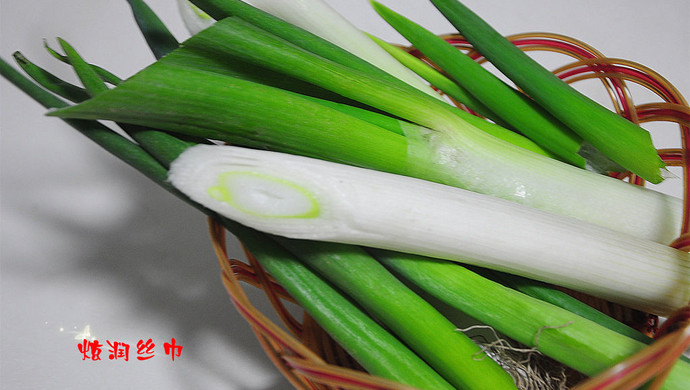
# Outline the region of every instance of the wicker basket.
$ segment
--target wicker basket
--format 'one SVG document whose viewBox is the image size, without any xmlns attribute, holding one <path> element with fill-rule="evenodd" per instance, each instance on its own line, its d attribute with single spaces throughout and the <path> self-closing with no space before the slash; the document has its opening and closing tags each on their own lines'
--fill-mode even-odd
<svg viewBox="0 0 690 390">
<path fill-rule="evenodd" d="M 242 316 L 248 321 L 265 351 L 284 376 L 298 389 L 411 389 L 406 386 L 369 375 L 306 314 L 301 320 L 294 318 L 284 305 L 284 301 L 292 301 L 282 287 L 265 272 L 251 254 L 247 253 L 247 262 L 227 258 L 224 227 L 216 221 L 209 220 L 211 238 L 222 270 L 222 279 L 233 303 Z M 507 37 L 524 51 L 540 50 L 560 53 L 572 57 L 575 61 L 554 71 L 557 76 L 569 83 L 587 79 L 600 79 L 618 114 L 636 123 L 659 121 L 675 122 L 680 129 L 682 144 L 679 148 L 658 150 L 666 165 L 683 167 L 684 198 L 686 203 L 682 233 L 672 246 L 690 252 L 688 207 L 690 184 L 690 173 L 687 169 L 688 142 L 690 142 L 690 108 L 684 98 L 669 82 L 652 70 L 630 61 L 607 58 L 590 46 L 571 38 L 555 34 L 533 33 Z M 650 388 L 659 388 L 674 363 L 690 344 L 690 305 L 666 320 L 659 329 L 656 317 L 591 297 L 577 296 L 589 304 L 656 338 L 655 343 L 611 370 L 577 384 L 577 389 L 633 389 L 656 377 Z M 280 327 L 254 307 L 243 290 L 242 282 L 263 290 L 283 323 Z M 635 105 L 627 83 L 639 84 L 659 97 L 660 102 Z M 479 62 L 485 62 L 460 35 L 448 35 L 443 38 Z M 640 178 L 628 173 L 620 173 L 617 177 L 635 184 L 645 185 Z M 413 48 L 405 48 L 411 53 L 425 59 Z"/>
</svg>

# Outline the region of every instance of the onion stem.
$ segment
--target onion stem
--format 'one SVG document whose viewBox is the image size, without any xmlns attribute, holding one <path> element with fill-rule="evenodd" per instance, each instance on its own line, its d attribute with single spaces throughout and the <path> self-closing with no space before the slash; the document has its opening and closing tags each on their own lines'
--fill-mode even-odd
<svg viewBox="0 0 690 390">
<path fill-rule="evenodd" d="M 690 254 L 659 244 L 569 218 L 547 213 L 510 202 L 463 190 L 421 180 L 291 155 L 226 146 L 200 146 L 189 148 L 171 166 L 170 180 L 178 188 L 199 203 L 229 218 L 256 229 L 285 237 L 355 244 L 419 254 L 476 265 L 516 274 L 566 287 L 647 312 L 663 315 L 685 305 L 690 298 Z"/>
</svg>

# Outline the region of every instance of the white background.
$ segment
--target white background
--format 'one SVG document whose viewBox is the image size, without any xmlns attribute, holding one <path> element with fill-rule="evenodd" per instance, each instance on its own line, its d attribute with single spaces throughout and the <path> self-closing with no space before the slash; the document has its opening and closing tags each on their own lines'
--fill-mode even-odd
<svg viewBox="0 0 690 390">
<path fill-rule="evenodd" d="M 1 87 L 1 236 L 0 389 L 138 389 L 149 388 L 184 389 L 290 389 L 265 356 L 248 327 L 227 300 L 207 236 L 204 217 L 160 189 L 56 119 L 44 118 L 44 109 L 2 79 Z M 557 32 L 582 39 L 612 57 L 626 58 L 650 66 L 674 83 L 686 96 L 690 94 L 690 33 L 687 28 L 690 6 L 686 0 L 615 0 L 609 1 L 531 0 L 527 1 L 467 0 L 467 4 L 504 34 L 533 31 Z M 0 10 L 0 57 L 10 61 L 12 52 L 18 49 L 33 61 L 70 80 L 75 79 L 67 67 L 54 61 L 42 48 L 42 38 L 56 48 L 55 37 L 65 38 L 89 61 L 106 67 L 124 79 L 153 60 L 131 17 L 126 1 L 67 0 L 48 2 L 41 0 L 3 1 Z M 137 340 L 152 338 L 157 345 L 156 357 L 146 362 L 137 361 L 133 350 L 129 362 L 104 360 L 99 362 L 82 361 L 75 338 L 87 325 L 96 339 L 129 342 L 134 350 Z M 405 42 L 372 12 L 366 0 L 328 1 L 362 29 L 396 43 Z M 454 30 L 427 1 L 389 0 L 382 2 L 440 34 Z M 147 1 L 180 40 L 188 37 L 173 0 L 151 0 Z M 182 356 L 173 363 L 161 348 L 173 336 L 184 348 Z M 662 143 L 672 143 L 677 138 L 672 130 L 654 135 Z M 680 181 L 672 179 L 661 190 L 680 195 Z"/>
</svg>

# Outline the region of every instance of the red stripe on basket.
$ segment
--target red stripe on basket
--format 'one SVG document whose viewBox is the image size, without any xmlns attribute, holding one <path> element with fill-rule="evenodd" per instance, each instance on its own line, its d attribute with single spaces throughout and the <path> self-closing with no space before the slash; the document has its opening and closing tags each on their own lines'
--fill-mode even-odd
<svg viewBox="0 0 690 390">
<path fill-rule="evenodd" d="M 573 54 L 579 57 L 588 58 L 596 58 L 595 54 L 579 46 L 568 42 L 546 38 L 520 38 L 512 41 L 513 44 L 519 47 L 535 46 L 548 47 L 560 49 Z M 472 46 L 466 39 L 455 36 L 451 36 L 444 39 L 453 46 L 468 48 L 472 48 Z M 476 60 L 482 58 L 484 58 L 484 57 L 476 51 L 469 56 Z"/>
<path fill-rule="evenodd" d="M 666 351 L 660 350 L 654 353 L 647 356 L 643 359 L 632 364 L 625 366 L 622 370 L 611 376 L 596 386 L 591 388 L 590 390 L 605 390 L 609 386 L 613 384 L 617 381 L 621 379 L 635 371 L 654 361 L 664 355 Z"/>
<path fill-rule="evenodd" d="M 259 319 L 250 311 L 246 308 L 244 304 L 231 294 L 229 294 L 230 298 L 237 309 L 250 324 L 255 327 L 285 348 L 293 352 L 299 356 L 303 356 L 293 349 L 288 343 L 284 341 L 281 335 L 279 335 L 270 328 L 265 325 L 264 322 Z"/>
<path fill-rule="evenodd" d="M 675 118 L 681 121 L 690 122 L 690 113 L 688 113 L 670 108 L 662 108 L 652 107 L 638 110 L 638 117 L 641 119 L 645 119 L 657 116 Z"/>
<path fill-rule="evenodd" d="M 512 42 L 518 47 L 529 46 L 543 46 L 556 48 L 561 49 L 579 56 L 586 58 L 596 58 L 596 55 L 579 46 L 573 44 L 565 41 L 560 41 L 551 39 L 539 38 L 527 38 L 523 39 L 517 39 Z"/>
</svg>

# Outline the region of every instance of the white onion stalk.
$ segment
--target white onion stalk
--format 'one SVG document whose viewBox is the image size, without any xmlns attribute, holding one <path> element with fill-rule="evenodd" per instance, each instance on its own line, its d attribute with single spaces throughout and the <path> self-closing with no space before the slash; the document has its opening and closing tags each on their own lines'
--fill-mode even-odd
<svg viewBox="0 0 690 390">
<path fill-rule="evenodd" d="M 440 95 L 436 92 L 413 72 L 399 62 L 350 22 L 322 0 L 246 0 L 246 2 L 262 10 L 310 32 L 352 53 L 385 71 L 412 86 L 434 97 L 442 99 Z"/>
<path fill-rule="evenodd" d="M 422 180 L 291 155 L 226 146 L 206 146 L 188 148 L 172 165 L 169 178 L 172 184 L 192 199 L 228 218 L 261 231 L 291 238 L 347 243 L 412 253 L 477 265 L 513 273 L 556 284 L 652 313 L 664 315 L 686 304 L 690 298 L 690 254 L 656 243 L 567 217 L 559 216 L 496 198 Z"/>
<path fill-rule="evenodd" d="M 193 35 L 194 35 L 215 23 L 214 19 L 187 0 L 177 0 L 179 12 L 187 30 Z"/>
<path fill-rule="evenodd" d="M 409 140 L 410 165 L 424 169 L 432 164 L 438 173 L 437 182 L 512 201 L 549 212 L 572 217 L 644 239 L 668 245 L 680 235 L 683 213 L 683 203 L 681 199 L 647 188 L 575 167 L 513 147 L 500 149 L 495 146 L 488 146 L 492 140 L 482 134 L 477 134 L 471 141 L 457 133 L 411 128 L 405 132 Z M 483 148 L 481 142 L 487 142 Z"/>
</svg>

